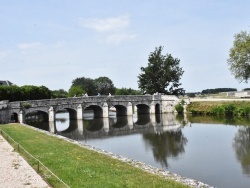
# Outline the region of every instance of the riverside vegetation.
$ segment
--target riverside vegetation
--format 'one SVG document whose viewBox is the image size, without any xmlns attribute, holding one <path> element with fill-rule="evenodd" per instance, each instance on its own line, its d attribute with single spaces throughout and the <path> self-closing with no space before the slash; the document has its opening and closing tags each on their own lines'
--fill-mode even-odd
<svg viewBox="0 0 250 188">
<path fill-rule="evenodd" d="M 75 188 L 86 187 L 155 187 L 178 188 L 183 188 L 187 186 L 177 182 L 157 175 L 151 174 L 128 164 L 91 150 L 81 147 L 78 145 L 33 129 L 17 124 L 11 124 L 9 125 L 1 125 L 0 128 L 9 135 L 32 155 L 39 160 L 54 173 L 68 185 Z M 60 187 L 55 184 L 47 177 L 41 174 L 53 187 Z M 32 162 L 26 159 L 33 167 Z"/>
<path fill-rule="evenodd" d="M 240 117 L 242 116 L 246 116 L 246 117 L 250 115 L 250 101 L 207 101 L 204 101 L 200 102 L 193 102 L 188 105 L 186 110 L 187 110 L 188 113 L 191 113 L 197 115 L 219 115 L 232 116 L 236 116 Z"/>
</svg>

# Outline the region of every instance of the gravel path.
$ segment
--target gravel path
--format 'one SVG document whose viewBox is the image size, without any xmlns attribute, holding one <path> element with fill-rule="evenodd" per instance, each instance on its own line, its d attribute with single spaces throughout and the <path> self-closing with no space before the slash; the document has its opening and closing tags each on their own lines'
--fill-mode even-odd
<svg viewBox="0 0 250 188">
<path fill-rule="evenodd" d="M 13 147 L 0 135 L 0 188 L 49 188 L 48 184 L 42 179 L 40 175 L 38 175 L 34 169 L 21 157 L 18 153 L 14 151 Z"/>
</svg>

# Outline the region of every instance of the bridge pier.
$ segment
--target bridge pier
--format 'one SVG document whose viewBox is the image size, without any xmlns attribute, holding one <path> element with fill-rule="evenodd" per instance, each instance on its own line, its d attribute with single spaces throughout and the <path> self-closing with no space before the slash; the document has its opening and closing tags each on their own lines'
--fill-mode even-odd
<svg viewBox="0 0 250 188">
<path fill-rule="evenodd" d="M 49 132 L 54 134 L 55 132 L 55 125 L 54 121 L 49 121 Z"/>
<path fill-rule="evenodd" d="M 128 102 L 127 109 L 127 116 L 132 116 L 133 114 L 133 107 L 131 102 Z"/>
<path fill-rule="evenodd" d="M 49 122 L 53 121 L 54 123 L 55 119 L 55 113 L 53 107 L 50 107 L 49 110 Z"/>
<path fill-rule="evenodd" d="M 80 103 L 77 107 L 77 120 L 82 120 L 83 118 L 83 111 L 82 106 Z"/>
<path fill-rule="evenodd" d="M 109 111 L 108 104 L 105 102 L 103 105 L 102 110 L 103 108 L 103 118 L 108 118 L 109 116 Z"/>
<path fill-rule="evenodd" d="M 153 101 L 150 106 L 150 114 L 155 114 L 155 105 Z"/>
<path fill-rule="evenodd" d="M 78 119 L 77 121 L 77 125 L 78 131 L 80 135 L 83 135 L 83 129 L 84 131 L 83 126 L 83 120 L 82 119 Z"/>
<path fill-rule="evenodd" d="M 18 115 L 19 117 L 18 118 L 20 123 L 23 124 L 25 123 L 25 120 L 23 111 L 21 110 Z"/>
</svg>

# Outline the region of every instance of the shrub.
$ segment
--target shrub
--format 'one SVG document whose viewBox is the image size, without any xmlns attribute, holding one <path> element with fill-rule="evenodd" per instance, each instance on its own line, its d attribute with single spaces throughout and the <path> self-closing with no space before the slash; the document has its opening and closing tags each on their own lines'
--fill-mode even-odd
<svg viewBox="0 0 250 188">
<path fill-rule="evenodd" d="M 234 105 L 230 104 L 224 106 L 226 116 L 227 115 L 233 115 L 235 111 L 236 107 Z"/>
<path fill-rule="evenodd" d="M 31 106 L 28 102 L 24 102 L 22 105 L 23 107 L 27 109 L 31 107 Z"/>
<path fill-rule="evenodd" d="M 180 103 L 176 105 L 175 108 L 175 109 L 178 113 L 179 114 L 183 113 L 184 112 L 184 108 L 181 103 Z"/>
</svg>

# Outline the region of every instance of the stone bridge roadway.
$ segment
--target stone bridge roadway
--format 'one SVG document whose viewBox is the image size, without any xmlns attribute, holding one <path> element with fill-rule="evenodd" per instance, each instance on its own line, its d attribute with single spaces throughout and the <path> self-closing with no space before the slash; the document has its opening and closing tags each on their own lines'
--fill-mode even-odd
<svg viewBox="0 0 250 188">
<path fill-rule="evenodd" d="M 0 109 L 0 112 L 5 109 L 8 113 L 4 116 L 11 116 L 17 121 L 21 123 L 25 123 L 25 116 L 29 114 L 35 113 L 42 113 L 45 121 L 54 121 L 56 113 L 67 110 L 69 113 L 70 119 L 76 119 L 80 120 L 83 119 L 83 114 L 84 110 L 91 109 L 94 111 L 94 117 L 109 117 L 109 109 L 112 107 L 116 107 L 116 116 L 128 116 L 133 115 L 134 110 L 136 109 L 138 114 L 157 114 L 161 113 L 174 112 L 175 108 L 174 107 L 179 101 L 178 97 L 171 95 L 127 95 L 125 96 L 94 96 L 82 97 L 68 98 L 58 99 L 36 100 L 23 101 L 11 102 L 5 104 L 5 108 Z"/>
</svg>

